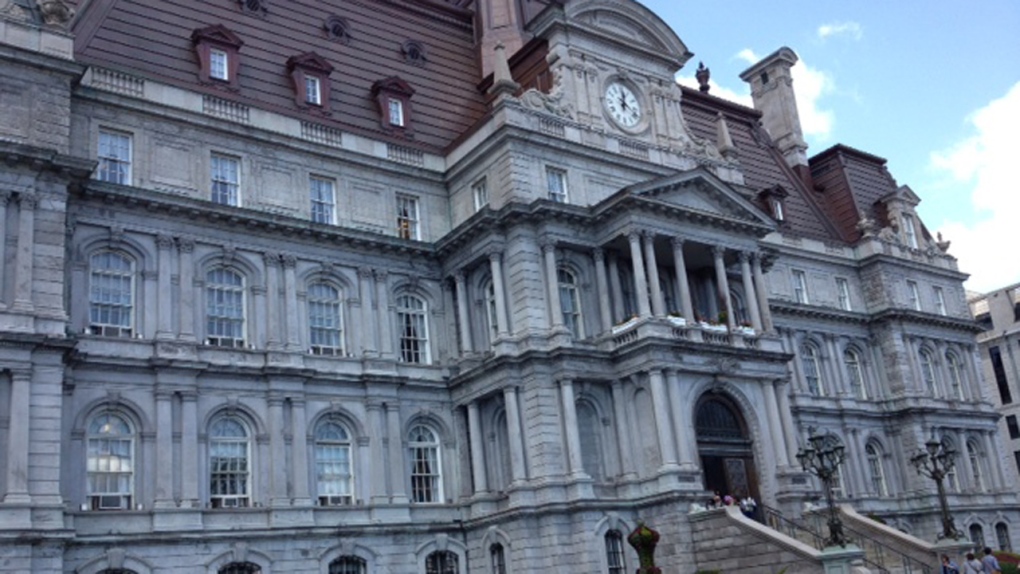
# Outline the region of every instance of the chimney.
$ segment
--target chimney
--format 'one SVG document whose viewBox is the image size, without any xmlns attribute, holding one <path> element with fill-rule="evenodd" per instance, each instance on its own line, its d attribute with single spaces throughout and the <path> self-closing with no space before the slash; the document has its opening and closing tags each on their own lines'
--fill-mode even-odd
<svg viewBox="0 0 1020 574">
<path fill-rule="evenodd" d="M 803 137 L 792 82 L 791 67 L 799 61 L 797 56 L 789 47 L 782 47 L 746 70 L 740 75 L 741 79 L 750 84 L 754 108 L 763 113 L 763 124 L 790 167 L 803 176 L 810 173 L 806 155 L 807 145 Z"/>
</svg>

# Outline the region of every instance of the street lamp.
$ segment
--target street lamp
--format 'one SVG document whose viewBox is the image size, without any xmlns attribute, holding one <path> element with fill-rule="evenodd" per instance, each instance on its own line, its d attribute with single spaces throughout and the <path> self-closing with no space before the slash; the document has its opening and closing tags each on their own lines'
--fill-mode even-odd
<svg viewBox="0 0 1020 574">
<path fill-rule="evenodd" d="M 845 547 L 849 542 L 843 532 L 843 526 L 835 506 L 832 489 L 834 479 L 837 477 L 838 469 L 845 457 L 845 448 L 839 437 L 830 431 L 816 433 L 812 426 L 809 430 L 808 446 L 800 448 L 796 456 L 803 469 L 819 477 L 823 483 L 829 512 L 828 526 L 829 530 L 829 537 L 825 541 L 826 546 L 837 546 Z"/>
<path fill-rule="evenodd" d="M 924 448 L 911 458 L 911 463 L 916 467 L 918 474 L 933 479 L 936 483 L 941 512 L 942 530 L 937 539 L 949 539 L 953 540 L 962 538 L 962 533 L 957 530 L 952 517 L 949 512 L 945 488 L 943 482 L 944 478 L 954 469 L 956 451 L 950 444 L 937 440 L 933 432 L 932 438 L 925 443 Z"/>
</svg>

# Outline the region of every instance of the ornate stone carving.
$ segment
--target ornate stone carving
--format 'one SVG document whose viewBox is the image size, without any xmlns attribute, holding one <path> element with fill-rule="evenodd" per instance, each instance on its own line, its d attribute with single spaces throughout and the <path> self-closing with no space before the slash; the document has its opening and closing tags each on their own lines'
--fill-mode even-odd
<svg viewBox="0 0 1020 574">
<path fill-rule="evenodd" d="M 576 117 L 573 104 L 563 102 L 563 93 L 545 94 L 535 89 L 530 89 L 519 98 L 522 104 L 529 108 L 550 113 L 554 115 L 572 120 Z"/>
<path fill-rule="evenodd" d="M 75 14 L 75 10 L 60 0 L 36 0 L 45 25 L 66 27 Z"/>
</svg>

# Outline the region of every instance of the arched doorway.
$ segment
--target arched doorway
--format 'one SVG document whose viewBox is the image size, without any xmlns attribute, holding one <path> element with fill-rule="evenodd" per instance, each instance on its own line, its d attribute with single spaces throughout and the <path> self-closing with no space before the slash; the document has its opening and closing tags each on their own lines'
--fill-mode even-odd
<svg viewBox="0 0 1020 574">
<path fill-rule="evenodd" d="M 710 393 L 700 397 L 695 410 L 695 427 L 699 454 L 704 477 L 704 486 L 708 490 L 736 496 L 746 493 L 761 501 L 758 486 L 758 478 L 754 461 L 753 444 L 744 418 L 735 402 L 725 394 Z"/>
</svg>

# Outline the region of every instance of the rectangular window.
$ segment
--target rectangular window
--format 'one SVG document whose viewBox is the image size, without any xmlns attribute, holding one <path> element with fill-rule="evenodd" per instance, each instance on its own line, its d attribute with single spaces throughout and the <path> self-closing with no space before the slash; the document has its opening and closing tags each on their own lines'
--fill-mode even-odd
<svg viewBox="0 0 1020 574">
<path fill-rule="evenodd" d="M 937 286 L 933 287 L 933 291 L 937 313 L 944 316 L 947 315 L 947 311 L 943 289 Z"/>
<path fill-rule="evenodd" d="M 335 188 L 334 181 L 330 179 L 313 176 L 311 176 L 309 181 L 310 185 L 311 215 L 312 221 L 318 223 L 331 224 L 335 224 Z"/>
<path fill-rule="evenodd" d="M 909 247 L 916 249 L 919 247 L 916 231 L 914 225 L 914 217 L 908 214 L 903 214 L 901 220 L 906 241 Z"/>
<path fill-rule="evenodd" d="M 132 327 L 133 319 L 134 266 L 131 260 L 119 253 L 110 251 L 106 251 L 93 255 L 90 259 L 89 295 L 89 332 L 94 335 L 122 337 L 130 337 L 133 333 Z"/>
<path fill-rule="evenodd" d="M 783 203 L 779 200 L 773 200 L 772 204 L 774 217 L 776 221 L 782 222 L 784 219 Z"/>
<path fill-rule="evenodd" d="M 836 278 L 836 282 L 839 300 L 839 307 L 844 310 L 851 311 L 852 307 L 850 296 L 849 284 L 847 280 L 843 278 Z"/>
<path fill-rule="evenodd" d="M 1012 439 L 1016 439 L 1020 438 L 1020 424 L 1018 424 L 1018 420 L 1016 415 L 1008 415 L 1006 419 L 1007 426 L 1010 438 Z"/>
<path fill-rule="evenodd" d="M 906 283 L 907 287 L 908 305 L 911 309 L 919 311 L 922 310 L 918 286 L 916 282 L 908 280 Z"/>
<path fill-rule="evenodd" d="M 99 162 L 96 173 L 97 180 L 126 185 L 131 185 L 132 140 L 130 135 L 106 130 L 100 130 L 99 135 L 97 158 Z"/>
<path fill-rule="evenodd" d="M 564 203 L 568 202 L 566 171 L 557 168 L 547 167 L 546 171 L 548 195 L 549 199 L 555 202 Z"/>
<path fill-rule="evenodd" d="M 211 200 L 215 203 L 233 206 L 239 206 L 239 182 L 240 162 L 239 158 L 222 155 L 213 153 L 211 157 Z"/>
<path fill-rule="evenodd" d="M 806 275 L 803 271 L 793 269 L 792 274 L 794 294 L 795 302 L 805 304 L 809 303 Z"/>
<path fill-rule="evenodd" d="M 472 193 L 476 212 L 477 211 L 488 205 L 488 200 L 487 183 L 486 178 L 482 178 L 472 186 Z"/>
<path fill-rule="evenodd" d="M 397 217 L 398 237 L 405 239 L 411 239 L 416 240 L 420 239 L 419 210 L 418 199 L 414 197 L 397 194 Z"/>
<path fill-rule="evenodd" d="M 1015 451 L 1014 454 L 1015 462 L 1017 469 L 1018 473 L 1020 473 L 1020 451 Z"/>
<path fill-rule="evenodd" d="M 225 81 L 229 81 L 228 62 L 228 54 L 224 51 L 216 49 L 210 49 L 210 78 Z"/>
<path fill-rule="evenodd" d="M 1005 371 L 999 347 L 995 346 L 989 348 L 989 354 L 1002 404 L 1011 404 L 1012 400 L 1011 393 Z"/>
<path fill-rule="evenodd" d="M 388 98 L 389 120 L 389 124 L 400 127 L 404 127 L 404 116 L 403 103 L 401 100 L 393 98 Z"/>
<path fill-rule="evenodd" d="M 318 77 L 305 75 L 305 101 L 310 104 L 318 106 L 321 105 L 321 89 L 320 80 Z"/>
</svg>

